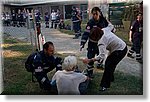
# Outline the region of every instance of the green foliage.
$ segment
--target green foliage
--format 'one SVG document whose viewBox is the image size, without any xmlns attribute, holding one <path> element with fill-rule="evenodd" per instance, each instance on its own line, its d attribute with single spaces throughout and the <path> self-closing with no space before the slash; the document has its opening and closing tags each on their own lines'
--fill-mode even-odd
<svg viewBox="0 0 150 102">
<path fill-rule="evenodd" d="M 124 13 L 124 20 L 127 21 L 131 21 L 136 19 L 136 15 L 140 12 L 141 12 L 139 7 L 140 7 L 138 2 L 133 2 L 135 3 L 128 2 L 130 3 L 126 3 L 125 6 L 127 6 L 125 9 L 123 15 Z"/>
</svg>

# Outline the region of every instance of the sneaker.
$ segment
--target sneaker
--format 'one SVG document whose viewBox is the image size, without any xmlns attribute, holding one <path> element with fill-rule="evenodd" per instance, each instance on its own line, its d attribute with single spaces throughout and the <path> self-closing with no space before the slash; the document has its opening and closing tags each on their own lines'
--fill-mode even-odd
<svg viewBox="0 0 150 102">
<path fill-rule="evenodd" d="M 108 89 L 105 87 L 100 87 L 99 91 L 106 91 Z"/>
<path fill-rule="evenodd" d="M 127 57 L 134 58 L 131 54 L 129 54 L 128 52 Z"/>
</svg>

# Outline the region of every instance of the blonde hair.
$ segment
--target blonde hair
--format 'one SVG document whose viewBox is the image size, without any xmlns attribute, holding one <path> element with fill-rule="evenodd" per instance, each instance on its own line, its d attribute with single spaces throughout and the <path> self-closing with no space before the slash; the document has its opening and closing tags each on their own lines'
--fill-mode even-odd
<svg viewBox="0 0 150 102">
<path fill-rule="evenodd" d="M 77 58 L 74 56 L 69 56 L 65 57 L 65 58 L 63 63 L 64 67 L 63 69 L 67 71 L 73 71 L 75 68 L 77 64 Z"/>
</svg>

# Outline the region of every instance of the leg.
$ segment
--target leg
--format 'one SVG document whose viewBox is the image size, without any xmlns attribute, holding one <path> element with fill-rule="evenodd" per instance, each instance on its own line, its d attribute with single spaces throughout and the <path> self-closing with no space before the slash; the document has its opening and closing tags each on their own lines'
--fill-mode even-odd
<svg viewBox="0 0 150 102">
<path fill-rule="evenodd" d="M 40 88 L 47 90 L 50 90 L 51 88 L 50 82 L 46 74 L 47 73 L 42 72 L 38 72 L 34 74 L 36 75 L 35 76 L 38 82 L 39 82 Z"/>
<path fill-rule="evenodd" d="M 113 80 L 114 76 L 114 74 L 113 76 L 116 67 L 119 62 L 123 59 L 126 54 L 127 50 L 127 46 L 125 49 L 121 51 L 119 50 L 120 51 L 115 51 L 107 57 L 105 64 L 105 68 L 103 76 L 101 82 L 100 86 L 102 87 L 109 88 L 110 86 L 111 80 Z M 103 89 L 102 91 L 104 91 Z"/>
<path fill-rule="evenodd" d="M 141 37 L 139 33 L 137 37 L 135 37 L 134 43 L 133 41 L 135 51 L 136 53 L 136 59 L 138 62 L 142 62 L 142 58 L 140 52 L 141 48 L 141 44 L 142 40 L 141 42 Z"/>
</svg>

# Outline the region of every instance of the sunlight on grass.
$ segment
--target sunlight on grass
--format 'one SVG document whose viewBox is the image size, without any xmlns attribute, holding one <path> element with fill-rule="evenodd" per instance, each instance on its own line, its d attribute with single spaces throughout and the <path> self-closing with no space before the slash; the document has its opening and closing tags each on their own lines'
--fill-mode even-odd
<svg viewBox="0 0 150 102">
<path fill-rule="evenodd" d="M 9 57 L 17 57 L 25 55 L 19 51 L 6 50 L 4 51 L 3 52 L 4 57 L 8 58 Z"/>
</svg>

